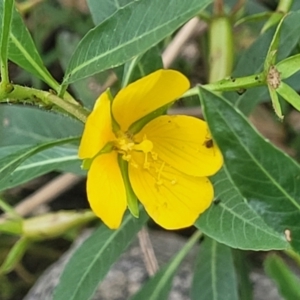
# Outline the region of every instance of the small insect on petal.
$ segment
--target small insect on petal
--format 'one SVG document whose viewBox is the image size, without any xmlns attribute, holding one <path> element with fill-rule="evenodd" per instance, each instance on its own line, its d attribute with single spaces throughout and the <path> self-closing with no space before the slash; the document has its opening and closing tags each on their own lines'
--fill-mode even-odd
<svg viewBox="0 0 300 300">
<path fill-rule="evenodd" d="M 214 144 L 212 139 L 209 139 L 205 141 L 204 144 L 206 147 L 207 148 L 211 148 L 215 145 Z"/>
</svg>

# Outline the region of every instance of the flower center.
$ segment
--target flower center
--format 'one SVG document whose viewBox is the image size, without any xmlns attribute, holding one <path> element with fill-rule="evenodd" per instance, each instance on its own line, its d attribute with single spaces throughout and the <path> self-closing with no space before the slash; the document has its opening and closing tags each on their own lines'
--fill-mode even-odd
<svg viewBox="0 0 300 300">
<path fill-rule="evenodd" d="M 118 132 L 117 136 L 117 140 L 114 141 L 115 150 L 121 154 L 122 154 L 122 158 L 127 161 L 131 161 L 131 162 L 134 166 L 136 163 L 132 161 L 132 151 L 143 152 L 145 155 L 145 160 L 144 167 L 146 168 L 149 164 L 147 160 L 148 154 L 153 152 L 152 151 L 153 147 L 153 143 L 144 136 L 143 141 L 139 143 L 135 142 L 132 135 L 129 133 Z"/>
<path fill-rule="evenodd" d="M 157 153 L 153 151 L 153 143 L 144 135 L 142 142 L 136 142 L 133 136 L 129 133 L 118 132 L 117 138 L 114 142 L 114 147 L 117 152 L 121 154 L 123 159 L 129 162 L 132 167 L 138 168 L 143 167 L 152 176 L 155 178 L 155 182 L 158 189 L 167 182 L 171 183 L 171 185 L 175 185 L 177 182 L 176 176 L 173 174 L 165 171 L 166 166 L 165 162 L 159 159 Z M 133 156 L 133 152 L 139 152 L 143 154 L 143 162 L 139 158 L 137 162 Z"/>
</svg>

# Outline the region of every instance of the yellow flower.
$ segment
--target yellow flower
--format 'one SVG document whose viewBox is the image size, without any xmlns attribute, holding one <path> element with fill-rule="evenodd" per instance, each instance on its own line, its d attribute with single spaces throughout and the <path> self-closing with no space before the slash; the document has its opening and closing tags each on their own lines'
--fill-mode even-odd
<svg viewBox="0 0 300 300">
<path fill-rule="evenodd" d="M 128 163 L 128 177 L 133 191 L 148 213 L 158 224 L 167 229 L 175 229 L 187 227 L 193 224 L 200 214 L 210 206 L 213 198 L 213 188 L 207 176 L 213 175 L 219 170 L 223 162 L 222 155 L 211 139 L 206 122 L 193 117 L 178 115 L 174 116 L 162 115 L 155 115 L 157 110 L 173 102 L 189 88 L 189 81 L 180 73 L 173 70 L 159 70 L 129 85 L 120 91 L 111 102 L 109 92 L 102 93 L 96 102 L 94 109 L 87 119 L 79 150 L 79 158 L 91 161 L 87 182 L 87 194 L 90 205 L 95 214 L 110 228 L 118 228 L 127 207 L 126 186 L 120 167 L 119 160 Z M 136 125 L 143 124 L 141 129 Z"/>
</svg>

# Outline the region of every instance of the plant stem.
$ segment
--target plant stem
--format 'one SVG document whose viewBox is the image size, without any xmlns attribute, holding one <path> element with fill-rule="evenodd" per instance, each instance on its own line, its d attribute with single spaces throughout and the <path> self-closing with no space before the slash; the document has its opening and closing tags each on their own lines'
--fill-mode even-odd
<svg viewBox="0 0 300 300">
<path fill-rule="evenodd" d="M 59 97 L 63 98 L 68 86 L 67 84 L 63 84 L 61 85 L 60 85 L 57 91 Z"/>
<path fill-rule="evenodd" d="M 259 73 L 261 74 L 256 74 L 244 77 L 237 78 L 229 77 L 216 82 L 211 83 L 203 85 L 204 88 L 208 90 L 217 92 L 218 91 L 231 91 L 244 92 L 246 89 L 260 86 L 265 85 L 266 85 L 266 79 L 264 73 Z M 191 96 L 198 95 L 198 87 L 196 86 L 185 93 L 182 97 L 187 97 Z"/>
<path fill-rule="evenodd" d="M 234 57 L 233 36 L 232 30 L 232 26 L 230 18 L 226 16 L 214 16 L 211 20 L 209 27 L 209 59 L 210 65 L 208 82 L 214 82 L 228 76 L 232 73 L 232 69 Z"/>
<path fill-rule="evenodd" d="M 294 1 L 292 0 L 280 0 L 277 7 L 276 11 L 284 13 L 288 13 L 289 12 L 292 5 Z"/>
<path fill-rule="evenodd" d="M 11 85 L 11 91 L 0 91 L 0 103 L 5 103 L 10 101 L 15 102 L 19 102 L 23 103 L 32 102 L 35 104 L 43 106 L 52 108 L 53 106 L 58 108 L 69 115 L 79 120 L 85 124 L 87 117 L 89 113 L 86 109 L 78 105 L 68 102 L 61 98 L 49 92 L 44 91 L 32 88 L 30 88 L 18 85 Z"/>
</svg>

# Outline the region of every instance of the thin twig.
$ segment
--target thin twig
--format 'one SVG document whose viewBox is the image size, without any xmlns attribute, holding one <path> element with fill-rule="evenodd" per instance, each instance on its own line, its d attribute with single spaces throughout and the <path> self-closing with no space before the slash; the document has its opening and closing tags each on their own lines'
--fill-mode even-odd
<svg viewBox="0 0 300 300">
<path fill-rule="evenodd" d="M 102 85 L 100 89 L 100 93 L 98 94 L 102 94 L 104 92 L 116 82 L 117 82 L 118 78 L 114 72 L 110 73 L 112 74 L 109 74 L 106 80 L 103 85 Z"/>
<path fill-rule="evenodd" d="M 157 260 L 154 251 L 148 232 L 145 226 L 139 231 L 138 235 L 139 243 L 142 253 L 142 254 L 146 269 L 149 275 L 152 276 L 157 272 L 159 268 Z"/>
<path fill-rule="evenodd" d="M 64 192 L 72 187 L 83 178 L 79 176 L 71 173 L 66 173 L 61 175 L 60 175 L 29 196 L 23 199 L 15 208 L 16 213 L 21 216 L 25 216 L 30 214 L 35 208 L 43 204 L 50 202 Z"/>
<path fill-rule="evenodd" d="M 197 33 L 201 33 L 206 30 L 207 26 L 207 24 L 202 21 L 201 21 L 196 17 L 192 19 L 183 26 L 178 32 L 172 41 L 167 47 L 163 53 L 162 56 L 163 63 L 165 68 L 169 68 L 176 58 L 177 58 L 181 51 L 183 47 L 190 38 Z"/>
</svg>

